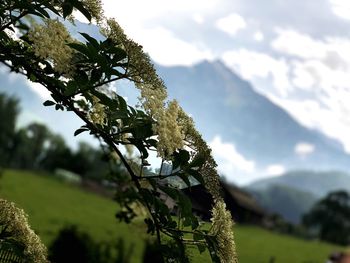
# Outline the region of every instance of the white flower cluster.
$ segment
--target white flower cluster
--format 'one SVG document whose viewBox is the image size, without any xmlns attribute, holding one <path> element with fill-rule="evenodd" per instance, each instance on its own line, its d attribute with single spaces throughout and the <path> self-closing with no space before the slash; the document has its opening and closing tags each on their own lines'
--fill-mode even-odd
<svg viewBox="0 0 350 263">
<path fill-rule="evenodd" d="M 106 115 L 106 107 L 100 103 L 99 104 L 100 100 L 95 96 L 93 96 L 91 105 L 92 104 L 91 108 L 89 112 L 89 118 L 93 123 L 101 125 L 106 125 L 106 120 L 107 122 Z"/>
<path fill-rule="evenodd" d="M 233 227 L 233 223 L 230 212 L 226 208 L 225 202 L 223 200 L 219 200 L 215 202 L 212 212 L 212 219 L 211 217 L 212 225 L 211 234 L 215 235 L 217 240 L 218 248 L 218 255 L 222 263 L 236 263 L 238 262 L 237 258 L 233 232 L 232 231 Z"/>
<path fill-rule="evenodd" d="M 33 48 L 35 55 L 43 59 L 47 59 L 52 62 L 55 70 L 59 73 L 64 74 L 67 76 L 72 76 L 74 72 L 74 67 L 71 61 L 73 54 L 73 50 L 66 44 L 74 41 L 65 27 L 60 21 L 56 20 L 46 19 L 43 25 L 35 24 L 28 34 L 29 40 L 33 42 Z"/>
<path fill-rule="evenodd" d="M 175 150 L 183 147 L 183 136 L 181 127 L 178 123 L 178 119 L 179 107 L 176 101 L 169 102 L 166 107 L 167 92 L 164 83 L 157 75 L 153 65 L 150 61 L 149 56 L 144 53 L 141 46 L 126 37 L 122 29 L 116 21 L 112 19 L 108 20 L 105 28 L 103 28 L 103 34 L 112 39 L 127 52 L 129 68 L 127 69 L 128 75 L 134 82 L 136 86 L 140 91 L 140 101 L 142 106 L 149 115 L 155 119 L 156 123 L 153 127 L 153 131 L 158 135 L 158 144 L 157 148 L 159 157 L 166 158 L 172 154 Z"/>
<path fill-rule="evenodd" d="M 47 252 L 46 247 L 42 244 L 40 239 L 34 232 L 30 227 L 28 221 L 27 216 L 23 210 L 16 207 L 14 203 L 7 201 L 3 199 L 0 199 L 0 229 L 6 232 L 10 239 L 17 241 L 25 247 L 24 251 L 24 255 L 26 258 L 26 262 L 39 263 L 47 263 Z"/>
<path fill-rule="evenodd" d="M 104 17 L 103 9 L 101 0 L 83 0 L 82 2 L 89 12 L 91 14 L 92 18 L 96 19 L 96 20 L 98 23 L 102 21 Z"/>
<path fill-rule="evenodd" d="M 211 154 L 211 150 L 198 131 L 195 129 L 193 120 L 180 108 L 179 115 L 179 120 L 181 127 L 182 125 L 185 137 L 184 139 L 188 146 L 195 151 L 193 158 L 204 158 L 204 164 L 199 168 L 203 178 L 207 191 L 212 195 L 214 202 L 214 206 L 212 212 L 212 227 L 210 233 L 215 236 L 219 248 L 218 255 L 222 263 L 238 263 L 237 258 L 233 230 L 233 221 L 230 213 L 226 208 L 225 203 L 220 194 L 220 189 L 219 176 L 216 169 L 217 165 Z"/>
<path fill-rule="evenodd" d="M 157 118 L 164 112 L 164 102 L 167 97 L 167 93 L 165 89 L 161 87 L 157 88 L 150 84 L 136 83 L 136 87 L 140 90 L 140 97 L 139 99 L 143 107 L 152 117 Z"/>
<path fill-rule="evenodd" d="M 201 135 L 196 129 L 193 121 L 180 107 L 179 114 L 179 122 L 183 130 L 184 140 L 191 149 L 194 150 L 194 154 L 193 158 L 200 158 L 204 159 L 204 164 L 199 168 L 200 173 L 202 174 L 206 189 L 212 195 L 214 200 L 218 200 L 221 199 L 220 189 L 219 176 L 216 169 L 217 165 L 214 159 L 211 154 L 211 150 Z"/>
<path fill-rule="evenodd" d="M 169 154 L 172 154 L 175 150 L 183 147 L 183 136 L 181 127 L 178 124 L 178 120 L 179 106 L 176 100 L 175 100 L 168 103 L 168 107 L 160 112 L 157 125 L 153 128 L 158 135 L 158 146 L 157 144 L 158 155 L 162 157 L 162 158 L 166 158 Z"/>
</svg>

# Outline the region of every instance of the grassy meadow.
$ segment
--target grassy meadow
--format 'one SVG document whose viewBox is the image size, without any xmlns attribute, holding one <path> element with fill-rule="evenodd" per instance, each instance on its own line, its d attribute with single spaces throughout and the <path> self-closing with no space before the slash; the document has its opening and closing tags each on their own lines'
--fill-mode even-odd
<svg viewBox="0 0 350 263">
<path fill-rule="evenodd" d="M 41 237 L 45 244 L 49 245 L 62 227 L 71 224 L 79 225 L 79 229 L 88 232 L 96 241 L 109 241 L 123 238 L 127 246 L 134 246 L 132 262 L 140 263 L 146 236 L 142 222 L 127 225 L 116 220 L 114 216 L 118 208 L 117 204 L 111 200 L 82 190 L 78 187 L 69 185 L 47 175 L 39 175 L 29 172 L 8 170 L 4 172 L 0 178 L 0 197 L 13 201 L 28 213 L 31 225 Z M 240 263 L 324 263 L 327 257 L 332 251 L 341 250 L 341 247 L 314 241 L 306 241 L 291 237 L 270 232 L 256 227 L 236 225 L 235 231 L 238 254 Z M 189 251 L 195 262 L 210 262 L 206 253 L 201 255 L 195 250 Z M 270 261 L 272 256 L 276 261 Z"/>
</svg>

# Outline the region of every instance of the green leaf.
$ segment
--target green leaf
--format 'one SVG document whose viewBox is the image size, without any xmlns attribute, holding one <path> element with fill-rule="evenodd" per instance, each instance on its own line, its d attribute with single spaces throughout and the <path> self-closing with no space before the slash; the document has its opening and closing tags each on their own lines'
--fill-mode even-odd
<svg viewBox="0 0 350 263">
<path fill-rule="evenodd" d="M 189 224 L 187 225 L 190 225 L 192 220 L 191 221 L 192 213 L 192 204 L 190 199 L 185 195 L 181 192 L 179 194 L 179 203 L 181 211 L 181 215 L 186 218 L 189 218 Z"/>
<path fill-rule="evenodd" d="M 204 235 L 203 234 L 199 232 L 195 232 L 194 234 L 193 232 L 193 240 L 196 241 L 200 241 L 204 239 Z"/>
<path fill-rule="evenodd" d="M 115 99 L 113 99 L 102 93 L 97 91 L 98 90 L 91 90 L 91 93 L 97 97 L 100 101 L 100 103 L 113 109 L 118 107 L 118 101 Z"/>
<path fill-rule="evenodd" d="M 48 100 L 47 100 L 42 104 L 45 106 L 52 106 L 56 104 L 55 102 Z"/>
<path fill-rule="evenodd" d="M 37 78 L 36 77 L 34 74 L 30 74 L 29 77 L 29 79 L 33 82 L 35 82 Z"/>
<path fill-rule="evenodd" d="M 68 43 L 67 45 L 72 48 L 87 56 L 88 58 L 90 54 L 90 53 L 86 46 L 84 44 L 74 43 Z"/>
<path fill-rule="evenodd" d="M 213 263 L 220 263 L 220 260 L 217 254 L 217 251 L 218 249 L 216 240 L 214 236 L 205 236 L 206 241 L 208 246 L 209 252 L 210 255 Z"/>
<path fill-rule="evenodd" d="M 87 10 L 81 2 L 77 1 L 74 3 L 74 7 L 80 11 L 90 22 L 92 18 L 92 17 L 88 10 Z"/>
<path fill-rule="evenodd" d="M 97 40 L 92 37 L 86 33 L 80 32 L 79 31 L 80 35 L 82 35 L 95 49 L 99 49 L 100 47 L 100 46 Z"/>
<path fill-rule="evenodd" d="M 199 243 L 198 242 L 197 247 L 200 253 L 201 254 L 206 251 L 207 247 L 203 244 Z"/>
<path fill-rule="evenodd" d="M 70 96 L 76 93 L 78 89 L 78 85 L 77 85 L 76 81 L 69 81 L 64 92 L 65 97 L 66 96 Z"/>
<path fill-rule="evenodd" d="M 182 166 L 187 165 L 190 158 L 190 155 L 188 151 L 180 149 L 179 152 L 174 152 L 173 155 L 174 158 L 172 164 L 174 169 L 179 168 L 177 167 Z"/>
<path fill-rule="evenodd" d="M 156 148 L 157 146 L 158 141 L 154 139 L 147 139 L 145 142 L 151 146 Z"/>
<path fill-rule="evenodd" d="M 193 159 L 191 163 L 190 162 L 190 167 L 200 167 L 205 163 L 205 159 L 201 154 L 197 154 Z"/>
<path fill-rule="evenodd" d="M 76 136 L 82 133 L 83 132 L 90 130 L 89 129 L 85 127 L 86 128 L 81 128 L 77 129 L 74 133 L 74 136 Z"/>
<path fill-rule="evenodd" d="M 47 11 L 39 6 L 37 6 L 35 7 L 37 11 L 45 17 L 48 18 L 50 18 L 50 16 Z"/>
<path fill-rule="evenodd" d="M 197 170 L 193 169 L 189 169 L 185 171 L 188 173 L 197 180 L 200 184 L 204 185 L 205 184 L 204 180 L 202 176 Z"/>
<path fill-rule="evenodd" d="M 156 230 L 154 222 L 150 218 L 146 218 L 144 221 L 147 225 L 147 233 L 148 233 L 154 234 L 155 232 L 155 228 Z"/>
<path fill-rule="evenodd" d="M 184 150 L 180 149 L 182 150 L 179 150 L 179 153 L 180 159 L 182 163 L 183 164 L 188 163 L 189 159 L 190 159 L 190 155 L 188 151 Z"/>
<path fill-rule="evenodd" d="M 126 112 L 128 111 L 128 107 L 126 102 L 124 98 L 123 97 L 118 95 L 117 98 L 118 98 L 119 106 L 120 110 Z"/>
<path fill-rule="evenodd" d="M 91 82 L 94 83 L 99 82 L 102 77 L 103 73 L 100 69 L 96 69 L 96 68 L 92 70 L 91 73 Z"/>
<path fill-rule="evenodd" d="M 165 193 L 170 197 L 175 200 L 178 200 L 179 193 L 177 189 L 171 188 L 167 186 L 159 185 L 159 189 L 163 191 Z"/>
<path fill-rule="evenodd" d="M 194 230 L 198 228 L 199 227 L 199 223 L 198 218 L 194 215 L 192 213 L 192 225 L 191 223 L 192 230 Z"/>
<path fill-rule="evenodd" d="M 191 187 L 191 184 L 187 175 L 182 173 L 178 173 L 177 176 L 181 178 L 188 187 Z"/>
<path fill-rule="evenodd" d="M 73 10 L 73 5 L 70 3 L 66 1 L 67 2 L 65 2 L 62 4 L 63 16 L 65 18 L 71 14 Z"/>
</svg>

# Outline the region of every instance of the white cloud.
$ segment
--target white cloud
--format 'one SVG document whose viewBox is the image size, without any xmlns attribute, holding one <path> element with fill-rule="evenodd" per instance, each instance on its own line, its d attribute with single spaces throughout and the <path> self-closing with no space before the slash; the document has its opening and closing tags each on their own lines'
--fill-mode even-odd
<svg viewBox="0 0 350 263">
<path fill-rule="evenodd" d="M 213 54 L 209 50 L 204 47 L 201 47 L 200 43 L 189 43 L 178 38 L 170 31 L 162 27 L 156 27 L 158 28 L 147 29 L 139 33 L 138 37 L 143 46 L 145 51 L 149 53 L 153 60 L 160 64 L 169 66 L 172 65 L 191 65 L 195 63 L 205 59 L 209 60 L 213 59 Z"/>
<path fill-rule="evenodd" d="M 277 89 L 281 96 L 286 96 L 291 87 L 288 75 L 290 70 L 288 63 L 283 59 L 277 59 L 264 53 L 257 52 L 245 49 L 239 49 L 225 52 L 222 56 L 222 58 L 226 65 L 227 65 L 237 72 L 244 78 L 248 80 L 252 80 L 255 78 L 267 78 L 271 77 L 275 88 Z"/>
<path fill-rule="evenodd" d="M 294 65 L 293 72 L 292 83 L 296 86 L 305 89 L 311 89 L 315 84 L 315 80 L 312 69 L 308 68 L 305 64 L 301 63 L 297 63 Z"/>
<path fill-rule="evenodd" d="M 173 1 L 151 0 L 148 1 L 132 0 L 125 1 L 121 4 L 120 2 L 113 0 L 103 0 L 104 8 L 105 12 L 108 17 L 114 17 L 124 26 L 126 26 L 137 23 L 141 25 L 150 20 L 150 19 L 154 20 L 163 17 L 167 17 L 170 13 L 172 17 L 177 17 L 180 15 L 186 14 L 191 15 L 196 12 L 209 12 L 219 4 L 219 0 L 208 0 L 204 1 L 198 0 L 190 0 L 192 1 L 184 0 Z"/>
<path fill-rule="evenodd" d="M 294 148 L 294 152 L 299 156 L 302 157 L 306 157 L 308 155 L 312 154 L 315 150 L 315 146 L 313 144 L 306 142 L 300 142 L 296 144 Z"/>
<path fill-rule="evenodd" d="M 216 21 L 216 27 L 231 36 L 235 36 L 237 32 L 241 30 L 246 28 L 247 25 L 243 17 L 238 14 L 234 13 L 231 14 L 225 17 L 221 18 Z"/>
<path fill-rule="evenodd" d="M 333 13 L 339 17 L 348 20 L 350 20 L 350 2 L 347 0 L 329 0 Z"/>
<path fill-rule="evenodd" d="M 339 140 L 344 145 L 344 150 L 350 153 L 350 105 L 348 105 L 347 99 L 350 95 L 350 91 L 344 94 L 332 97 L 324 98 L 325 101 L 329 100 L 328 103 L 330 107 L 325 106 L 320 101 L 307 99 L 303 100 L 285 99 L 279 98 L 271 94 L 267 96 L 278 105 L 285 109 L 296 119 L 302 124 L 310 128 L 319 130 L 331 138 Z"/>
<path fill-rule="evenodd" d="M 266 175 L 271 176 L 280 176 L 286 172 L 286 168 L 283 165 L 279 164 L 272 164 L 268 166 L 267 165 L 266 172 L 265 170 Z"/>
<path fill-rule="evenodd" d="M 348 66 L 345 64 L 350 63 L 350 39 L 337 37 L 326 37 L 322 40 L 315 39 L 308 35 L 294 30 L 277 28 L 276 30 L 277 36 L 271 43 L 272 48 L 284 55 L 290 55 L 303 60 L 320 60 L 326 63 L 331 69 L 342 69 Z"/>
<path fill-rule="evenodd" d="M 260 31 L 256 31 L 258 32 L 255 32 L 253 36 L 254 40 L 258 42 L 262 42 L 264 39 L 264 34 Z"/>
<path fill-rule="evenodd" d="M 322 41 L 318 41 L 313 39 L 309 36 L 298 32 L 293 30 L 288 30 L 276 29 L 278 37 L 272 41 L 271 45 L 275 50 L 285 53 L 283 54 L 293 55 L 302 58 L 319 58 L 317 59 L 323 58 L 326 54 L 326 45 Z"/>
<path fill-rule="evenodd" d="M 29 81 L 30 80 L 26 80 L 27 84 L 31 90 L 32 89 L 36 94 L 38 94 L 42 100 L 46 100 L 51 99 L 51 97 L 50 93 L 45 87 L 38 83 Z"/>
<path fill-rule="evenodd" d="M 233 175 L 237 170 L 248 173 L 253 173 L 255 170 L 255 162 L 251 160 L 248 160 L 237 151 L 233 143 L 223 142 L 220 136 L 215 136 L 213 140 L 209 143 L 212 150 L 214 156 L 218 163 L 219 167 L 218 167 L 220 172 L 229 177 Z"/>
<path fill-rule="evenodd" d="M 124 1 L 122 5 L 117 1 L 113 0 L 102 0 L 106 16 L 115 18 L 125 31 L 128 36 L 143 46 L 145 51 L 158 63 L 164 65 L 191 65 L 199 61 L 213 58 L 212 52 L 202 43 L 186 41 L 173 34 L 169 29 L 164 26 L 160 25 L 163 21 L 169 18 L 169 14 L 176 19 L 188 18 L 193 19 L 198 23 L 203 23 L 205 15 L 212 12 L 221 0 L 210 0 L 206 1 L 194 0 L 188 1 L 186 0 L 172 1 L 152 0 L 148 1 L 132 0 Z"/>
<path fill-rule="evenodd" d="M 195 13 L 193 16 L 193 20 L 198 24 L 203 24 L 204 22 L 204 17 L 198 13 Z"/>
</svg>

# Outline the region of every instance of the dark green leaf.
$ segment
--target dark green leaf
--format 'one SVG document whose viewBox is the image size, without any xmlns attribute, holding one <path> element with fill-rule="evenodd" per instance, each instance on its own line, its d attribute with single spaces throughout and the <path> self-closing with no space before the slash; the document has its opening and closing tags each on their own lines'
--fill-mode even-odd
<svg viewBox="0 0 350 263">
<path fill-rule="evenodd" d="M 169 186 L 159 185 L 159 189 L 160 189 L 170 197 L 176 201 L 177 199 L 178 201 L 179 191 L 173 188 L 167 187 Z"/>
<path fill-rule="evenodd" d="M 182 173 L 177 173 L 177 177 L 178 176 L 183 180 L 185 184 L 189 187 L 191 186 L 191 184 L 187 175 Z"/>
<path fill-rule="evenodd" d="M 48 100 L 44 102 L 43 105 L 46 106 L 52 106 L 56 104 L 55 102 Z"/>
<path fill-rule="evenodd" d="M 157 147 L 157 145 L 158 141 L 154 139 L 147 139 L 145 142 L 151 146 L 156 147 Z"/>
<path fill-rule="evenodd" d="M 220 263 L 220 260 L 217 254 L 218 247 L 217 246 L 216 240 L 214 236 L 205 236 L 206 241 L 208 246 L 209 252 L 210 255 L 213 263 Z"/>
<path fill-rule="evenodd" d="M 205 163 L 205 159 L 201 154 L 197 154 L 194 158 L 190 164 L 190 167 L 200 167 Z"/>
<path fill-rule="evenodd" d="M 67 45 L 83 54 L 87 56 L 91 55 L 90 54 L 89 51 L 85 45 L 84 44 L 74 43 L 68 43 Z"/>
<path fill-rule="evenodd" d="M 80 128 L 78 129 L 74 132 L 74 136 L 76 136 L 83 132 L 90 130 L 87 128 Z"/>
<path fill-rule="evenodd" d="M 204 251 L 205 253 L 206 248 L 207 249 L 206 245 L 199 243 L 198 242 L 197 247 L 201 255 Z"/>
<path fill-rule="evenodd" d="M 95 48 L 95 49 L 99 49 L 100 46 L 97 40 L 92 37 L 86 33 L 80 32 L 79 33 Z"/>
<path fill-rule="evenodd" d="M 80 11 L 90 22 L 92 18 L 92 17 L 88 10 L 87 10 L 81 2 L 77 1 L 74 3 L 74 7 Z"/>
<path fill-rule="evenodd" d="M 78 89 L 78 86 L 76 82 L 74 81 L 69 81 L 64 92 L 65 97 L 66 96 L 70 96 L 76 93 Z"/>
<path fill-rule="evenodd" d="M 70 3 L 66 1 L 67 2 L 65 2 L 62 4 L 63 16 L 65 18 L 71 14 L 73 10 L 73 5 Z"/>
<path fill-rule="evenodd" d="M 204 235 L 203 234 L 199 232 L 195 232 L 194 234 L 193 232 L 193 240 L 196 241 L 200 241 L 204 239 Z"/>
<path fill-rule="evenodd" d="M 193 177 L 201 184 L 203 185 L 205 184 L 204 180 L 202 176 L 197 170 L 193 169 L 189 169 L 185 171 L 187 172 Z"/>
</svg>

